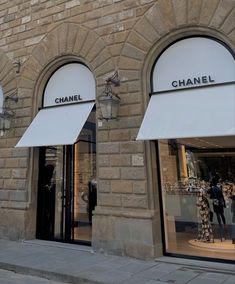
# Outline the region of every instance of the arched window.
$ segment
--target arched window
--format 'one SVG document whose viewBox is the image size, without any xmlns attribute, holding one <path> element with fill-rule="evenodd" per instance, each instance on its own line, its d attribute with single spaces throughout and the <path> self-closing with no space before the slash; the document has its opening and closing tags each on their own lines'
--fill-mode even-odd
<svg viewBox="0 0 235 284">
<path fill-rule="evenodd" d="M 202 37 L 194 37 L 181 40 L 173 44 L 164 51 L 157 60 L 153 68 L 152 77 L 152 95 L 139 132 L 137 139 L 144 140 L 157 139 L 214 136 L 235 135 L 235 64 L 234 58 L 227 48 L 216 40 Z M 153 126 L 153 121 L 157 122 Z"/>
<path fill-rule="evenodd" d="M 152 94 L 138 136 L 139 140 L 158 140 L 159 166 L 165 237 L 165 254 L 178 254 L 235 260 L 235 141 L 235 63 L 232 53 L 221 43 L 211 38 L 199 37 L 193 37 L 178 41 L 167 48 L 158 58 L 153 68 L 152 77 Z"/>
<path fill-rule="evenodd" d="M 40 146 L 39 155 L 38 199 L 37 214 L 37 226 L 36 235 L 38 239 L 54 240 L 70 242 L 80 242 L 91 243 L 92 212 L 96 205 L 96 120 L 95 97 L 96 89 L 94 76 L 90 70 L 84 65 L 80 63 L 68 63 L 55 71 L 49 79 L 44 89 L 42 109 L 38 113 L 29 127 L 17 145 L 17 147 L 33 147 Z"/>
<path fill-rule="evenodd" d="M 95 81 L 92 73 L 85 65 L 78 63 L 69 63 L 58 69 L 50 78 L 45 89 L 44 96 L 43 107 L 36 116 L 16 146 L 17 147 L 30 147 L 56 145 L 71 145 L 76 142 L 80 132 L 90 113 L 95 103 Z"/>
</svg>

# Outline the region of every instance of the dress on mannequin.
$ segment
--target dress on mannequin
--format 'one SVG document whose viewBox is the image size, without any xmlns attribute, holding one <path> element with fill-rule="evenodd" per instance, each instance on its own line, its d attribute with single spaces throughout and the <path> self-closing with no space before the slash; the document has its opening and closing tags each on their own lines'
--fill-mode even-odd
<svg viewBox="0 0 235 284">
<path fill-rule="evenodd" d="M 209 242 L 213 240 L 212 225 L 211 227 L 210 220 L 210 210 L 209 203 L 207 199 L 205 194 L 202 189 L 198 192 L 198 199 L 197 206 L 199 207 L 199 211 L 201 219 L 201 223 L 199 225 L 198 235 L 197 239 L 200 241 L 205 242 Z"/>
</svg>

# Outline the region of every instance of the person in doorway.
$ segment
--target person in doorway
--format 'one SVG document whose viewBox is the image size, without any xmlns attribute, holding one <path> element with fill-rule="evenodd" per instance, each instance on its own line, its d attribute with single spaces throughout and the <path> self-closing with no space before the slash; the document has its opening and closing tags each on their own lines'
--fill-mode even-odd
<svg viewBox="0 0 235 284">
<path fill-rule="evenodd" d="M 220 236 L 221 242 L 225 237 L 225 232 L 226 220 L 224 214 L 224 208 L 226 208 L 226 205 L 222 190 L 222 188 L 218 185 L 219 180 L 218 176 L 214 176 L 212 179 L 208 192 L 210 195 L 210 199 L 212 199 L 213 206 L 213 210 L 217 217 L 218 224 L 219 224 Z"/>
<path fill-rule="evenodd" d="M 89 187 L 88 194 L 88 212 L 89 222 L 92 223 L 93 209 L 94 211 L 96 204 L 97 206 L 97 183 L 95 179 L 93 179 L 89 182 L 88 187 Z"/>
<path fill-rule="evenodd" d="M 48 239 L 52 239 L 54 236 L 54 228 L 55 208 L 55 186 L 53 178 L 54 170 L 54 166 L 50 164 L 47 164 L 45 168 L 44 184 L 43 188 L 44 194 L 44 199 L 45 211 L 44 215 L 45 233 L 45 238 Z"/>
</svg>

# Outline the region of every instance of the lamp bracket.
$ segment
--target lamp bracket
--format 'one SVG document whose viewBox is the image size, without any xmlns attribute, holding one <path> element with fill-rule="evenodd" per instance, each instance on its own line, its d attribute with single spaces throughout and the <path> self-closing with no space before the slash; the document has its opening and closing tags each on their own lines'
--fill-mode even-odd
<svg viewBox="0 0 235 284">
<path fill-rule="evenodd" d="M 15 71 L 18 75 L 20 73 L 21 65 L 22 65 L 20 59 L 16 59 L 13 63 L 13 66 L 15 67 Z"/>
<path fill-rule="evenodd" d="M 3 111 L 4 112 L 0 113 L 0 118 L 13 118 L 14 116 L 14 112 L 12 111 L 8 111 L 10 110 L 3 109 Z"/>
<path fill-rule="evenodd" d="M 120 84 L 120 80 L 118 75 L 118 71 L 114 71 L 116 72 L 110 77 L 106 79 L 107 84 L 110 84 L 111 83 L 115 86 L 119 86 Z"/>
<path fill-rule="evenodd" d="M 16 88 L 13 92 L 5 97 L 5 102 L 11 100 L 15 102 L 16 104 L 18 101 L 18 92 Z"/>
</svg>

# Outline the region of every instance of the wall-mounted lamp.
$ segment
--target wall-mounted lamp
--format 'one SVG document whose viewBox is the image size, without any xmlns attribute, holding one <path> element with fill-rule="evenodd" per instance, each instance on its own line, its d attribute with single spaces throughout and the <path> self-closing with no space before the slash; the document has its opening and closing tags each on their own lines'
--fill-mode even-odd
<svg viewBox="0 0 235 284">
<path fill-rule="evenodd" d="M 21 65 L 21 61 L 18 59 L 16 59 L 13 63 L 13 65 L 17 74 L 21 73 L 20 72 Z"/>
<path fill-rule="evenodd" d="M 0 136 L 4 136 L 3 135 L 5 131 L 10 129 L 11 122 L 11 118 L 12 119 L 14 115 L 13 112 L 5 111 L 7 110 L 3 109 L 3 113 L 0 113 L 0 130 L 1 134 Z"/>
<path fill-rule="evenodd" d="M 116 71 L 113 76 L 108 78 L 106 82 L 105 88 L 102 94 L 98 99 L 101 111 L 102 117 L 102 119 L 109 120 L 113 119 L 117 119 L 118 111 L 120 103 L 120 97 L 112 91 L 112 83 L 115 87 L 120 85 L 120 81 L 118 76 L 118 72 Z"/>
<path fill-rule="evenodd" d="M 0 136 L 4 136 L 3 135 L 5 131 L 10 129 L 12 119 L 14 116 L 14 112 L 7 107 L 6 106 L 6 102 L 10 100 L 14 101 L 16 104 L 18 101 L 17 90 L 11 94 L 5 97 L 3 106 L 2 111 L 0 114 Z"/>
</svg>

